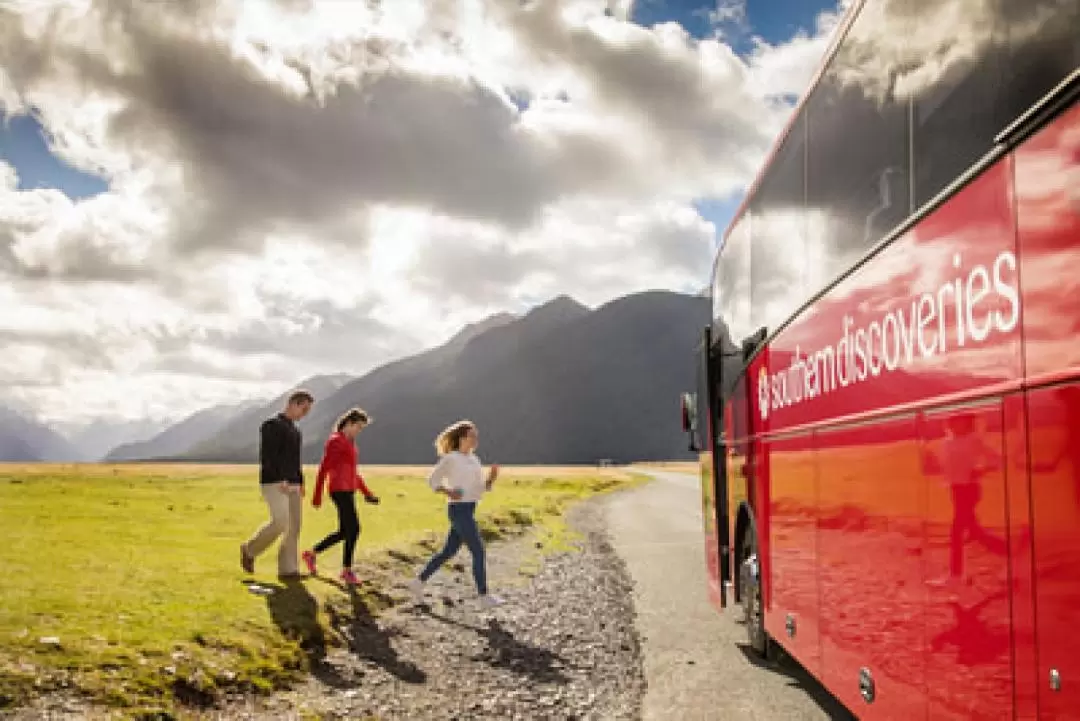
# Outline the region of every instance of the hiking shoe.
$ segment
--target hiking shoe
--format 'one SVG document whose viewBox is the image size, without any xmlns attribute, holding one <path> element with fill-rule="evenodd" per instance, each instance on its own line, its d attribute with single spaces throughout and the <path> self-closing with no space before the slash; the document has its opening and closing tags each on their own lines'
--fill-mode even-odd
<svg viewBox="0 0 1080 721">
<path fill-rule="evenodd" d="M 255 569 L 255 560 L 247 551 L 246 544 L 240 544 L 241 566 L 244 572 L 249 574 L 253 574 Z"/>
<path fill-rule="evenodd" d="M 316 554 L 312 550 L 307 550 L 302 553 L 301 557 L 308 570 L 309 574 L 313 576 L 317 576 Z"/>
<path fill-rule="evenodd" d="M 352 569 L 344 569 L 341 574 L 341 580 L 350 586 L 355 586 L 360 585 L 360 581 L 353 571 Z"/>
<path fill-rule="evenodd" d="M 479 602 L 482 608 L 487 609 L 491 609 L 503 604 L 505 602 L 500 597 L 487 594 L 480 596 Z"/>
</svg>

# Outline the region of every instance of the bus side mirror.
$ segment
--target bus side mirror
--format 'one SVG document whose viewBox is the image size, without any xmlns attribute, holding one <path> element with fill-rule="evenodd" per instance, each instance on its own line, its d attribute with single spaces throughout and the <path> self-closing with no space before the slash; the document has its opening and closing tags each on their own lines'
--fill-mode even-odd
<svg viewBox="0 0 1080 721">
<path fill-rule="evenodd" d="M 743 362 L 746 363 L 757 349 L 765 340 L 768 333 L 767 328 L 763 326 L 750 336 L 743 340 L 741 347 Z"/>
</svg>

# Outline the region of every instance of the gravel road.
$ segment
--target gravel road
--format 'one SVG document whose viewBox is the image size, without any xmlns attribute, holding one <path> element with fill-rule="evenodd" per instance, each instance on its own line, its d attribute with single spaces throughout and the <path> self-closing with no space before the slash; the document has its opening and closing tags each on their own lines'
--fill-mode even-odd
<svg viewBox="0 0 1080 721">
<path fill-rule="evenodd" d="M 777 667 L 763 667 L 741 650 L 745 644 L 745 631 L 730 611 L 722 616 L 707 600 L 700 494 L 696 476 L 663 472 L 649 472 L 657 480 L 640 489 L 614 496 L 606 505 L 611 543 L 628 568 L 635 585 L 634 600 L 648 686 L 643 702 L 642 721 L 666 719 L 722 721 L 799 721 L 848 720 L 852 718 L 820 685 L 789 660 Z"/>
</svg>

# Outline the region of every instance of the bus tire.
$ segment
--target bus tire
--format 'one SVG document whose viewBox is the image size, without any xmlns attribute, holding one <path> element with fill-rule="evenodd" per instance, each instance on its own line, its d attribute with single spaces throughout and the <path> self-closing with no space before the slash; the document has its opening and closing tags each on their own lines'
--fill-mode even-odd
<svg viewBox="0 0 1080 721">
<path fill-rule="evenodd" d="M 755 531 L 751 525 L 742 536 L 740 573 L 741 597 L 741 604 L 743 611 L 743 621 L 746 627 L 748 646 L 757 658 L 765 660 L 769 658 L 771 643 L 765 629 L 757 541 Z"/>
</svg>

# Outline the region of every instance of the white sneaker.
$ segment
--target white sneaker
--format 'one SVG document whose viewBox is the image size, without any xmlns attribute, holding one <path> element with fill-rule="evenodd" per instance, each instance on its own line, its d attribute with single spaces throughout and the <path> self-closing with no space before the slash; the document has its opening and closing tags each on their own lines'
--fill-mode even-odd
<svg viewBox="0 0 1080 721">
<path fill-rule="evenodd" d="M 503 604 L 505 602 L 500 597 L 488 594 L 480 596 L 479 600 L 481 607 L 485 609 L 491 609 Z"/>
<path fill-rule="evenodd" d="M 407 588 L 416 600 L 422 600 L 425 588 L 425 584 L 420 578 L 415 578 L 407 584 Z"/>
</svg>

